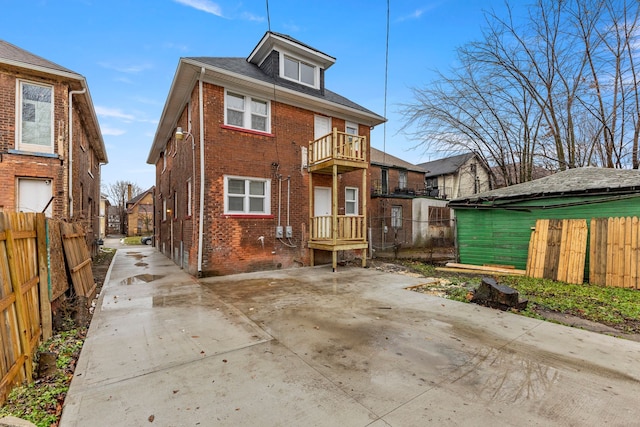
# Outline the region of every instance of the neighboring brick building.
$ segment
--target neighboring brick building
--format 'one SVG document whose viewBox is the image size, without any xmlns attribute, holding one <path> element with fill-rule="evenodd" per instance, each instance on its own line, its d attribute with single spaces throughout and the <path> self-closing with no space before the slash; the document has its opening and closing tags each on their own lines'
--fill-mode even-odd
<svg viewBox="0 0 640 427">
<path fill-rule="evenodd" d="M 44 212 L 51 217 L 75 221 L 82 221 L 86 224 L 88 244 L 95 250 L 95 240 L 99 237 L 100 177 L 100 165 L 108 162 L 105 147 L 86 81 L 83 76 L 4 41 L 0 40 L 0 210 L 15 211 Z"/>
<path fill-rule="evenodd" d="M 126 202 L 127 226 L 127 236 L 149 235 L 153 232 L 154 194 L 155 187 L 152 187 L 147 190 L 139 194 Z"/>
<path fill-rule="evenodd" d="M 159 249 L 192 274 L 215 275 L 290 267 L 324 261 L 338 250 L 362 249 L 368 244 L 361 234 L 365 223 L 369 184 L 366 176 L 370 128 L 385 121 L 382 117 L 325 88 L 325 71 L 334 63 L 335 59 L 286 35 L 267 32 L 248 58 L 197 57 L 180 59 L 147 162 L 156 165 L 156 211 L 155 234 Z M 319 150 L 325 140 L 330 142 L 342 141 L 341 153 L 352 159 L 333 163 L 333 171 L 317 165 Z M 335 231 L 338 223 L 358 225 L 357 241 L 333 240 L 331 248 L 318 241 L 331 223 Z M 315 160 L 310 163 L 310 153 Z"/>
<path fill-rule="evenodd" d="M 425 170 L 419 166 L 410 163 L 379 150 L 371 148 L 371 191 L 370 214 L 371 240 L 372 247 L 378 252 L 396 250 L 401 248 L 442 246 L 452 244 L 452 225 L 450 214 L 445 200 L 435 198 L 425 187 Z"/>
</svg>

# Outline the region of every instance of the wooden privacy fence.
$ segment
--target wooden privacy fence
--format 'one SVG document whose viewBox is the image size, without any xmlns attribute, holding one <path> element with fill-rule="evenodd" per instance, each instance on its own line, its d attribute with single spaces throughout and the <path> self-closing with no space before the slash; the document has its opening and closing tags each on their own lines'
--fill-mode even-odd
<svg viewBox="0 0 640 427">
<path fill-rule="evenodd" d="M 13 385 L 26 380 L 31 380 L 33 355 L 41 336 L 40 291 L 43 285 L 48 303 L 48 279 L 47 268 L 39 269 L 38 249 L 44 247 L 46 253 L 46 238 L 42 233 L 38 239 L 38 229 L 44 230 L 44 214 L 0 213 L 0 315 L 2 319 L 0 326 L 0 343 L 2 351 L 0 359 L 0 402 L 3 402 Z M 43 247 L 41 238 L 45 238 Z M 37 228 L 37 222 L 42 224 Z"/>
<path fill-rule="evenodd" d="M 41 339 L 48 339 L 52 333 L 52 320 L 51 303 L 68 290 L 67 270 L 71 273 L 76 295 L 86 298 L 89 305 L 96 292 L 91 266 L 91 261 L 82 226 L 45 218 L 44 214 L 5 212 L 0 212 L 0 405 L 4 402 L 13 385 L 32 380 L 34 354 Z M 63 262 L 63 240 L 67 264 Z"/>
<path fill-rule="evenodd" d="M 552 219 L 542 219 L 536 221 L 536 225 L 531 237 L 529 247 L 529 253 L 526 271 L 527 277 L 546 278 L 576 284 L 582 283 L 584 279 L 584 268 L 587 238 L 587 227 L 586 220 Z"/>
<path fill-rule="evenodd" d="M 589 278 L 591 283 L 600 284 L 608 286 L 640 289 L 640 224 L 637 217 L 621 217 L 619 218 L 597 218 L 591 220 L 591 230 L 590 247 L 599 249 L 596 251 L 590 250 Z"/>
<path fill-rule="evenodd" d="M 538 219 L 530 240 L 526 274 L 531 277 L 551 279 L 576 284 L 583 283 L 587 248 L 587 238 L 589 230 L 589 282 L 593 284 L 640 289 L 640 222 L 637 217 L 623 217 L 619 218 L 593 218 L 590 222 L 590 230 L 587 229 L 587 222 L 583 219 L 574 220 Z"/>
</svg>

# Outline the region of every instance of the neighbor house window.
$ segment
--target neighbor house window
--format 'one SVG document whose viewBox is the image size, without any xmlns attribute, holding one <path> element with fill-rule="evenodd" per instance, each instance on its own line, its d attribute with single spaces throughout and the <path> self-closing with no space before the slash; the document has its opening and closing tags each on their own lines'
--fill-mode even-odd
<svg viewBox="0 0 640 427">
<path fill-rule="evenodd" d="M 391 211 L 391 224 L 392 228 L 398 229 L 402 228 L 403 218 L 403 210 L 402 206 L 398 205 L 399 206 L 392 206 Z"/>
<path fill-rule="evenodd" d="M 407 188 L 407 171 L 399 171 L 399 179 L 398 183 L 399 189 L 403 190 Z"/>
<path fill-rule="evenodd" d="M 313 87 L 317 87 L 316 80 L 316 73 L 317 67 L 313 65 L 287 55 L 284 55 L 282 67 L 283 71 L 283 77 L 308 85 Z"/>
<path fill-rule="evenodd" d="M 166 199 L 162 199 L 162 220 L 165 221 L 167 220 L 167 204 Z"/>
<path fill-rule="evenodd" d="M 225 214 L 270 215 L 270 180 L 266 179 L 225 176 L 224 186 L 225 202 L 224 210 Z"/>
<path fill-rule="evenodd" d="M 429 206 L 428 215 L 428 222 L 430 226 L 445 227 L 451 227 L 451 211 L 449 207 Z"/>
<path fill-rule="evenodd" d="M 226 92 L 226 107 L 225 124 L 231 126 L 239 127 L 262 132 L 270 132 L 270 119 L 269 102 L 264 100 L 259 99 L 232 92 Z"/>
<path fill-rule="evenodd" d="M 19 100 L 20 112 L 18 116 L 19 124 L 19 137 L 18 148 L 22 150 L 50 153 L 53 152 L 53 87 L 28 83 L 24 82 L 19 82 Z"/>
<path fill-rule="evenodd" d="M 358 188 L 350 187 L 346 187 L 345 192 L 345 215 L 358 215 Z"/>
</svg>

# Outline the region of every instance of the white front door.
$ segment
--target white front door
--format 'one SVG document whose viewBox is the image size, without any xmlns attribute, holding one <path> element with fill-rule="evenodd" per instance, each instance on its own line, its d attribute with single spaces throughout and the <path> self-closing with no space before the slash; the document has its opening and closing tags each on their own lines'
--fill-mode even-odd
<svg viewBox="0 0 640 427">
<path fill-rule="evenodd" d="M 317 139 L 330 133 L 331 133 L 331 118 L 329 117 L 316 115 L 314 121 L 314 139 Z"/>
<path fill-rule="evenodd" d="M 314 187 L 314 201 L 315 233 L 315 237 L 323 239 L 331 238 L 331 230 L 332 226 L 331 221 L 332 207 L 332 197 L 331 188 L 327 187 Z"/>
<path fill-rule="evenodd" d="M 46 207 L 45 213 L 47 217 L 52 217 L 52 205 L 51 201 L 52 195 L 52 184 L 50 180 L 28 179 L 18 179 L 18 201 L 17 212 L 34 212 L 38 213 L 43 211 Z"/>
</svg>

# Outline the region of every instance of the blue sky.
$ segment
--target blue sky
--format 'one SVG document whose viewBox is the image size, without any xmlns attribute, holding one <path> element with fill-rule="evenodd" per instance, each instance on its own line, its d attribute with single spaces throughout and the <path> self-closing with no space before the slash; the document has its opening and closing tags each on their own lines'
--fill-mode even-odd
<svg viewBox="0 0 640 427">
<path fill-rule="evenodd" d="M 0 0 L 2 15 L 0 38 L 83 75 L 87 80 L 107 149 L 109 164 L 102 167 L 102 183 L 109 184 L 121 179 L 133 182 L 145 189 L 154 185 L 154 167 L 145 163 L 180 56 L 223 56 L 246 57 L 268 29 L 266 1 L 210 0 Z M 417 144 L 398 131 L 403 125 L 398 105 L 412 100 L 411 88 L 425 86 L 434 76 L 433 69 L 445 70 L 453 64 L 456 47 L 480 37 L 484 23 L 483 10 L 503 11 L 503 0 L 391 0 L 386 126 L 379 126 L 371 133 L 373 146 L 414 164 L 439 158 L 442 154 L 412 148 Z M 336 58 L 337 62 L 326 73 L 326 87 L 382 115 L 385 111 L 384 96 L 386 22 L 387 5 L 386 0 L 334 1 L 269 0 L 271 30 L 287 34 Z"/>
</svg>

